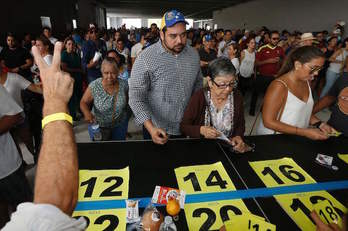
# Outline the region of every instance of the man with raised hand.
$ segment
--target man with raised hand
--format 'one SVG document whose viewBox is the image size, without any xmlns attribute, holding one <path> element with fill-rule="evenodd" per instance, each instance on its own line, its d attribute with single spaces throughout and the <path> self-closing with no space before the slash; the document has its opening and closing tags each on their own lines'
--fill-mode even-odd
<svg viewBox="0 0 348 231">
<path fill-rule="evenodd" d="M 77 150 L 72 127 L 72 120 L 68 113 L 68 109 L 67 105 L 72 94 L 73 88 L 73 80 L 69 74 L 61 71 L 60 66 L 62 43 L 57 42 L 55 46 L 52 66 L 48 66 L 40 55 L 38 48 L 35 45 L 32 50 L 35 60 L 40 70 L 40 75 L 42 82 L 44 99 L 43 118 L 43 139 L 38 164 L 37 173 L 35 181 L 34 203 L 23 203 L 18 206 L 16 212 L 12 215 L 11 220 L 3 229 L 4 231 L 21 230 L 35 230 L 39 231 L 71 230 L 71 231 L 84 230 L 86 223 L 83 218 L 77 220 L 70 217 L 76 205 L 78 193 L 78 169 Z"/>
</svg>

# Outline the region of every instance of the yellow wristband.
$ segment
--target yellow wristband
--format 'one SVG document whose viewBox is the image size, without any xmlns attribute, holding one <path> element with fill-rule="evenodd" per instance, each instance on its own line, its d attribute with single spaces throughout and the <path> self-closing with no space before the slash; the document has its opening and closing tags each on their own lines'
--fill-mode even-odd
<svg viewBox="0 0 348 231">
<path fill-rule="evenodd" d="M 47 116 L 43 118 L 42 123 L 42 129 L 49 123 L 55 121 L 63 120 L 69 122 L 71 124 L 73 124 L 73 121 L 71 116 L 65 113 L 54 113 L 56 114 L 52 114 Z"/>
</svg>

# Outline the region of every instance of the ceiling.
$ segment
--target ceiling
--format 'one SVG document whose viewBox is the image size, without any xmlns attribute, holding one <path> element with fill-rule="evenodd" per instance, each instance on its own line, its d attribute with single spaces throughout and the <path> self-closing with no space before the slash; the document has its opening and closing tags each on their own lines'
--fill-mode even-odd
<svg viewBox="0 0 348 231">
<path fill-rule="evenodd" d="M 107 8 L 107 12 L 113 14 L 132 15 L 137 16 L 141 15 L 146 16 L 161 17 L 167 10 L 172 9 L 178 9 L 188 18 L 201 19 L 205 19 L 212 18 L 213 11 L 228 7 L 245 2 L 250 0 L 97 0 L 101 3 Z"/>
</svg>

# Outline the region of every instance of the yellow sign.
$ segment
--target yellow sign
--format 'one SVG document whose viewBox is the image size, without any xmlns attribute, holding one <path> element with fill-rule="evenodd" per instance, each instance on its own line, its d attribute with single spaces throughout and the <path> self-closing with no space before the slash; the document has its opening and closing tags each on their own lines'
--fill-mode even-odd
<svg viewBox="0 0 348 231">
<path fill-rule="evenodd" d="M 328 200 L 337 213 L 342 216 L 346 212 L 346 208 L 326 191 L 318 191 L 316 192 L 311 192 L 280 195 L 274 196 L 280 205 L 302 230 L 315 230 L 315 226 L 310 217 L 310 212 L 314 209 L 314 205 L 324 200 Z M 267 187 L 273 187 L 305 184 L 316 183 L 316 181 L 311 177 L 299 166 L 290 158 L 283 158 L 283 159 L 264 161 L 250 162 L 251 166 Z"/>
<path fill-rule="evenodd" d="M 324 200 L 314 205 L 314 209 L 322 221 L 326 224 L 335 223 L 342 227 L 342 219 L 340 216 L 332 206 L 328 200 Z"/>
<path fill-rule="evenodd" d="M 294 185 L 315 183 L 315 180 L 309 175 L 299 166 L 290 158 L 284 158 L 280 159 L 263 161 L 249 162 L 249 163 L 256 173 L 261 179 L 267 187 L 273 187 Z"/>
<path fill-rule="evenodd" d="M 213 192 L 219 192 L 235 190 L 235 187 L 229 177 L 221 162 L 216 162 L 218 163 L 207 165 L 188 166 L 176 168 L 175 172 L 178 184 L 180 190 L 184 190 L 188 194 L 193 194 Z"/>
<path fill-rule="evenodd" d="M 129 168 L 128 167 L 118 170 L 79 170 L 79 184 L 78 201 L 88 201 L 109 200 L 128 199 L 129 181 Z"/>
<path fill-rule="evenodd" d="M 338 157 L 346 163 L 348 164 L 348 154 L 338 154 Z"/>
<path fill-rule="evenodd" d="M 206 202 L 185 204 L 185 209 L 184 209 L 188 226 L 190 231 L 205 230 L 218 230 L 222 227 L 224 222 L 228 221 L 232 216 L 237 215 L 243 215 L 250 212 L 249 211 L 242 200 L 226 200 L 224 201 L 220 201 Z"/>
<path fill-rule="evenodd" d="M 122 231 L 126 230 L 126 209 L 109 209 L 105 210 L 93 210 L 79 211 L 75 211 L 72 216 L 72 217 L 77 218 L 83 216 L 87 222 L 87 231 L 104 230 L 118 230 Z"/>
<path fill-rule="evenodd" d="M 231 220 L 224 222 L 226 231 L 232 231 L 236 230 L 241 231 L 251 231 L 249 230 L 256 231 L 274 231 L 276 230 L 276 226 L 272 224 L 267 222 L 264 220 L 259 218 L 259 217 L 252 214 L 244 213 L 243 215 L 239 215 L 231 216 Z"/>
</svg>

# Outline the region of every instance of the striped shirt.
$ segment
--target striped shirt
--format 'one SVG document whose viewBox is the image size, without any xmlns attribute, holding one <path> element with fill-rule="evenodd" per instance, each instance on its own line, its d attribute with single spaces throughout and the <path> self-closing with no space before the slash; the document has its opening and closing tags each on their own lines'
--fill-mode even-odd
<svg viewBox="0 0 348 231">
<path fill-rule="evenodd" d="M 134 63 L 129 81 L 129 104 L 134 113 L 137 123 L 141 125 L 147 120 L 151 120 L 156 127 L 164 129 L 169 135 L 180 135 L 180 123 L 185 109 L 193 93 L 202 87 L 202 76 L 200 68 L 199 56 L 196 50 L 187 45 L 179 54 L 175 55 L 167 51 L 160 41 L 142 51 Z"/>
</svg>

